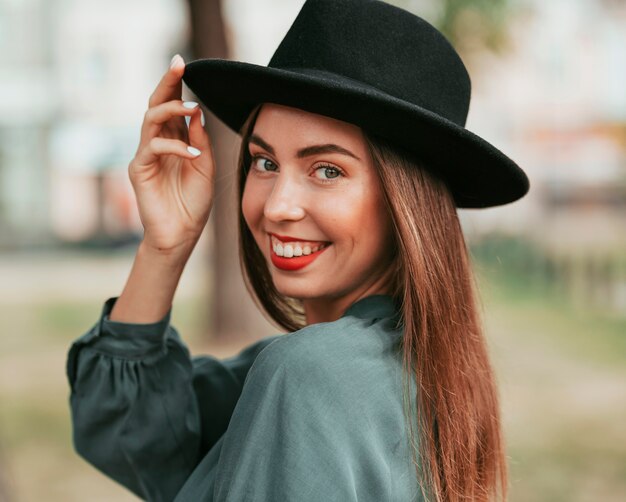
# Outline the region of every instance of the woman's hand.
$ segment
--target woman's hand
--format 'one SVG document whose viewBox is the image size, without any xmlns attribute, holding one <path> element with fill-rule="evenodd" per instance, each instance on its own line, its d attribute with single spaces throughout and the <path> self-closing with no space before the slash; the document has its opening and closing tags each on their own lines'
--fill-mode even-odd
<svg viewBox="0 0 626 502">
<path fill-rule="evenodd" d="M 182 99 L 182 77 L 185 66 L 183 58 L 176 54 L 172 65 L 164 75 L 150 97 L 148 109 L 145 113 L 138 150 L 129 165 L 129 177 L 135 193 L 141 221 L 144 228 L 143 244 L 160 253 L 191 252 L 208 220 L 213 201 L 215 170 L 214 159 L 210 140 L 201 122 L 201 112 L 199 104 L 192 108 L 184 107 Z M 188 129 L 185 120 L 185 116 L 191 116 Z M 192 153 L 194 148 L 200 151 L 199 156 Z"/>
</svg>

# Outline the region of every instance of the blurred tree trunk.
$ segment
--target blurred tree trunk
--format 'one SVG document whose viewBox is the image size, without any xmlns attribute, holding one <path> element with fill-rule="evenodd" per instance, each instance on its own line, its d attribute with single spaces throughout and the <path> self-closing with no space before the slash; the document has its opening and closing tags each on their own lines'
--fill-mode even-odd
<svg viewBox="0 0 626 502">
<path fill-rule="evenodd" d="M 249 338 L 254 339 L 274 331 L 258 311 L 245 288 L 239 267 L 237 233 L 237 202 L 235 169 L 237 157 L 236 147 L 239 143 L 239 137 L 211 114 L 207 114 L 205 108 L 206 127 L 212 141 L 217 171 L 214 203 L 210 219 L 213 226 L 213 287 L 210 320 L 210 334 L 217 340 L 235 339 L 244 340 Z M 226 59 L 230 58 L 226 28 L 223 20 L 221 0 L 188 0 L 191 28 L 191 51 L 193 59 L 215 57 Z"/>
</svg>

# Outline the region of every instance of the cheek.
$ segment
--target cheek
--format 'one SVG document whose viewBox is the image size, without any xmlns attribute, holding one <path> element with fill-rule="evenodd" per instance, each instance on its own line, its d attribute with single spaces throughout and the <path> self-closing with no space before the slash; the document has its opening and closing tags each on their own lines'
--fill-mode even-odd
<svg viewBox="0 0 626 502">
<path fill-rule="evenodd" d="M 384 212 L 384 208 L 382 208 L 378 205 L 371 205 L 366 208 L 364 212 L 361 235 L 363 242 L 368 242 L 372 254 L 377 254 L 380 250 L 385 248 L 388 244 L 389 228 L 389 223 Z"/>
<path fill-rule="evenodd" d="M 367 247 L 374 246 L 378 248 L 385 243 L 389 233 L 389 220 L 382 192 L 372 187 L 374 180 L 368 180 L 332 208 L 330 212 L 338 222 L 337 229 L 342 235 L 351 235 L 356 245 Z M 375 248 L 370 248 L 373 252 Z"/>
<path fill-rule="evenodd" d="M 264 200 L 261 191 L 254 186 L 255 184 L 249 179 L 246 183 L 243 194 L 241 203 L 243 216 L 250 229 L 254 232 L 255 228 L 259 223 L 262 217 L 264 208 Z"/>
<path fill-rule="evenodd" d="M 381 247 L 387 250 L 392 247 L 393 235 L 393 222 L 390 214 L 382 194 L 381 193 L 372 209 L 372 221 L 375 221 L 375 225 L 377 229 L 377 239 L 380 243 Z"/>
<path fill-rule="evenodd" d="M 358 229 L 358 238 L 359 244 L 363 245 L 363 249 L 367 249 L 368 254 L 378 257 L 386 252 L 390 245 L 391 227 L 390 229 L 391 221 L 383 198 L 383 194 L 377 191 L 372 191 L 363 194 L 360 200 L 359 215 L 354 217 L 354 223 Z"/>
</svg>

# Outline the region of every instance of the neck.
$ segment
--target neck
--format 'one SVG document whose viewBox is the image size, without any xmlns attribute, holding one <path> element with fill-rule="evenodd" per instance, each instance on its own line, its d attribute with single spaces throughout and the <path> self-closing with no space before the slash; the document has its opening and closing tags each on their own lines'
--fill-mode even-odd
<svg viewBox="0 0 626 502">
<path fill-rule="evenodd" d="M 302 299 L 307 325 L 323 322 L 331 322 L 339 319 L 352 304 L 363 298 L 378 294 L 390 294 L 385 284 L 385 277 L 381 277 L 378 281 L 365 288 L 349 292 L 341 296 L 330 296 Z"/>
</svg>

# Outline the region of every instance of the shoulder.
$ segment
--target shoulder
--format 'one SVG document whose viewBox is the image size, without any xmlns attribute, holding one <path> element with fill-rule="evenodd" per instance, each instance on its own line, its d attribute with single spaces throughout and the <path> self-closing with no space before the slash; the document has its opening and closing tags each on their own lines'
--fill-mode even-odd
<svg viewBox="0 0 626 502">
<path fill-rule="evenodd" d="M 349 336 L 364 331 L 357 318 L 346 317 L 330 322 L 316 323 L 273 339 L 271 343 L 266 345 L 258 358 L 259 365 L 263 364 L 287 368 L 292 371 L 312 369 L 308 366 L 318 367 L 322 364 L 327 364 L 339 356 L 338 349 L 354 342 L 354 336 Z"/>
<path fill-rule="evenodd" d="M 329 392 L 337 398 L 341 394 L 345 397 L 359 393 L 377 381 L 380 389 L 381 379 L 389 378 L 395 369 L 399 360 L 395 343 L 398 339 L 398 333 L 392 330 L 386 319 L 367 319 L 347 316 L 331 322 L 312 324 L 294 332 L 277 337 L 260 352 L 251 369 L 251 378 L 261 380 L 276 379 L 279 375 L 287 388 L 296 386 L 299 392 Z"/>
</svg>

